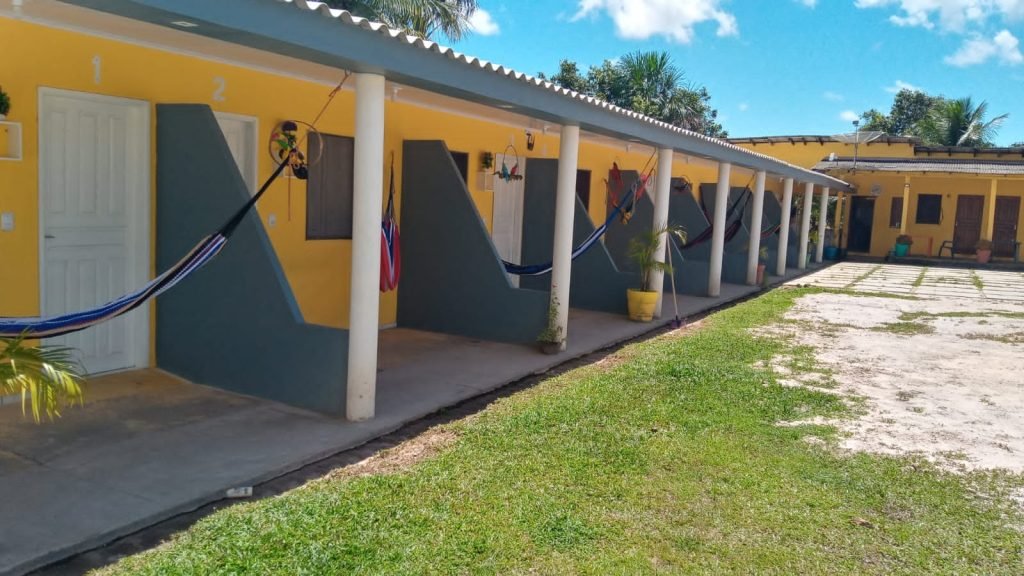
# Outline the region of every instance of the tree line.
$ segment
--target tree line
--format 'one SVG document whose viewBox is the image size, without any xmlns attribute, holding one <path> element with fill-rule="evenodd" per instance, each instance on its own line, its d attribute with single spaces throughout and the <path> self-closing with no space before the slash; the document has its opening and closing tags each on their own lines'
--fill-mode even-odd
<svg viewBox="0 0 1024 576">
<path fill-rule="evenodd" d="M 993 147 L 999 130 L 1010 115 L 1004 113 L 989 120 L 987 101 L 975 102 L 970 96 L 956 99 L 930 95 L 920 90 L 903 89 L 896 94 L 888 115 L 872 108 L 862 114 L 862 129 L 883 132 L 892 135 L 920 138 L 925 145 L 938 146 Z"/>
</svg>

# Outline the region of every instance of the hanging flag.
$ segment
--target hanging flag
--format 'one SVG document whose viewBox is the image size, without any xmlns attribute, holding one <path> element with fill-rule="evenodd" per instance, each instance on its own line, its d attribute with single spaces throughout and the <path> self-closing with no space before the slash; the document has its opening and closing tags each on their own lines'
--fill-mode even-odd
<svg viewBox="0 0 1024 576">
<path fill-rule="evenodd" d="M 392 155 L 390 174 L 389 194 L 387 206 L 381 222 L 381 259 L 380 292 L 388 292 L 396 289 L 399 282 L 401 270 L 400 235 L 394 212 L 395 183 L 394 160 Z"/>
</svg>

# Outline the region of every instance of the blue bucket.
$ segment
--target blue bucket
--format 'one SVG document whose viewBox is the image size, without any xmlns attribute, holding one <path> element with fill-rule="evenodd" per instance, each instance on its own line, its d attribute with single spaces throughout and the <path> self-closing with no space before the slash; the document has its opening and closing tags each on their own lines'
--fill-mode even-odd
<svg viewBox="0 0 1024 576">
<path fill-rule="evenodd" d="M 838 260 L 839 253 L 839 249 L 834 246 L 825 246 L 823 255 L 825 260 L 834 261 Z"/>
</svg>

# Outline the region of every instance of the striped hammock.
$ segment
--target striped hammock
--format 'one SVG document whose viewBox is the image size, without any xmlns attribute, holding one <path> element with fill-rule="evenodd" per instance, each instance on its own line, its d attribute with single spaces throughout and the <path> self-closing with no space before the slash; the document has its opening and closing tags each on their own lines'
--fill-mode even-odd
<svg viewBox="0 0 1024 576">
<path fill-rule="evenodd" d="M 596 229 L 578 246 L 573 250 L 571 258 L 573 262 L 593 247 L 606 232 L 610 224 L 621 214 L 632 211 L 634 202 L 638 198 L 637 194 L 645 188 L 650 174 L 645 177 L 637 180 L 621 201 L 613 203 L 614 208 L 601 226 Z M 551 272 L 553 266 L 551 262 L 533 265 L 521 265 L 508 262 L 503 260 L 502 262 L 507 273 L 519 276 L 540 276 Z"/>
<path fill-rule="evenodd" d="M 137 290 L 93 309 L 45 318 L 37 317 L 0 317 L 0 338 L 30 337 L 35 338 L 52 338 L 80 331 L 130 312 L 170 289 L 215 258 L 219 254 L 247 213 L 288 165 L 287 161 L 280 164 L 273 174 L 253 197 L 246 202 L 218 231 L 202 239 L 190 252 L 173 266 Z"/>
</svg>

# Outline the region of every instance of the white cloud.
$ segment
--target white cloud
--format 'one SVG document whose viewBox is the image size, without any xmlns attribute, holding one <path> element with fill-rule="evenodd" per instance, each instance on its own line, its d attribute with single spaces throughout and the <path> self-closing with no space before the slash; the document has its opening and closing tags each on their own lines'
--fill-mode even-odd
<svg viewBox="0 0 1024 576">
<path fill-rule="evenodd" d="M 842 101 L 846 98 L 843 95 L 836 92 L 831 91 L 827 91 L 823 93 L 823 98 L 827 100 L 837 102 Z"/>
<path fill-rule="evenodd" d="M 895 94 L 903 90 L 918 91 L 923 91 L 920 87 L 916 86 L 904 81 L 900 80 L 896 80 L 892 86 L 885 87 L 884 90 L 889 93 Z"/>
<path fill-rule="evenodd" d="M 1017 65 L 1024 62 L 1024 56 L 1021 52 L 1018 39 L 1008 30 L 1003 30 L 990 39 L 976 35 L 964 41 L 958 50 L 953 54 L 946 57 L 945 62 L 950 65 L 958 67 L 967 67 L 981 64 L 993 59 L 1004 65 Z"/>
<path fill-rule="evenodd" d="M 721 37 L 738 35 L 739 31 L 735 16 L 719 7 L 723 0 L 579 0 L 579 8 L 572 21 L 574 21 L 603 12 L 607 13 L 614 23 L 618 36 L 625 39 L 642 40 L 661 35 L 671 41 L 685 44 L 693 41 L 695 25 L 707 22 L 714 22 L 718 24 L 717 35 Z"/>
<path fill-rule="evenodd" d="M 900 13 L 890 16 L 889 20 L 899 26 L 918 26 L 930 29 L 937 25 L 944 30 L 963 32 L 967 26 L 983 24 L 992 18 L 1000 18 L 1008 20 L 1018 20 L 1024 17 L 1024 0 L 855 0 L 855 5 L 859 8 L 883 8 L 896 7 Z"/>
<path fill-rule="evenodd" d="M 474 33 L 484 36 L 490 36 L 500 34 L 500 27 L 495 21 L 489 12 L 481 8 L 477 8 L 469 18 L 469 29 Z"/>
<path fill-rule="evenodd" d="M 860 115 L 855 112 L 851 110 L 844 110 L 839 115 L 839 119 L 843 121 L 850 122 L 855 121 L 860 119 Z"/>
<path fill-rule="evenodd" d="M 740 103 L 738 106 L 739 111 L 744 112 L 748 111 L 749 109 L 749 104 L 745 102 L 744 103 Z"/>
<path fill-rule="evenodd" d="M 795 0 L 798 2 L 803 5 L 807 7 L 812 8 L 816 7 L 817 3 L 817 0 Z"/>
</svg>

